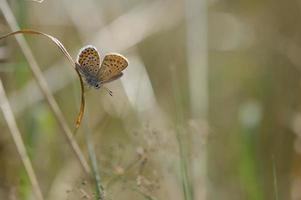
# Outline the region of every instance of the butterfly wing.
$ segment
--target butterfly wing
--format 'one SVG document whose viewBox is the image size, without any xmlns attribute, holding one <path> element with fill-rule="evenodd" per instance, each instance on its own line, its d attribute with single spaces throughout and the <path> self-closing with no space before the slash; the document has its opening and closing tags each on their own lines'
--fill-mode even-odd
<svg viewBox="0 0 301 200">
<path fill-rule="evenodd" d="M 122 71 L 128 66 L 128 62 L 126 58 L 123 56 L 119 54 L 113 53 L 109 54 L 107 54 L 104 58 L 100 68 L 98 72 L 98 77 L 101 82 L 102 83 L 106 83 L 117 79 L 121 77 L 122 75 Z"/>
<path fill-rule="evenodd" d="M 120 73 L 116 75 L 105 81 L 101 81 L 102 84 L 108 83 L 118 79 L 123 76 L 123 74 L 121 71 Z"/>
<path fill-rule="evenodd" d="M 87 77 L 88 76 L 96 76 L 98 72 L 100 63 L 100 57 L 96 48 L 90 45 L 83 47 L 80 51 L 77 58 L 77 61 L 79 65 L 78 70 Z"/>
</svg>

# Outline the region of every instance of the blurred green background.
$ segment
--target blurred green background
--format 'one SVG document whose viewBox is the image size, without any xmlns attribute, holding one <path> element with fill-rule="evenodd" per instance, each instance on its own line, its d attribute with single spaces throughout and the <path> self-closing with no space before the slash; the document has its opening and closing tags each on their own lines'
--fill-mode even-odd
<svg viewBox="0 0 301 200">
<path fill-rule="evenodd" d="M 87 160 L 89 159 L 85 134 L 91 134 L 102 184 L 105 189 L 106 199 L 141 199 L 230 200 L 301 199 L 301 111 L 300 97 L 301 49 L 301 2 L 292 0 L 285 1 L 181 0 L 116 0 L 112 1 L 98 0 L 45 0 L 41 3 L 28 0 L 0 0 L 0 24 L 1 36 L 13 30 L 4 13 L 11 13 L 20 28 L 29 28 L 52 35 L 61 41 L 74 59 L 82 46 L 90 44 L 96 46 L 102 58 L 107 52 L 117 52 L 127 57 L 130 63 L 122 78 L 106 85 L 113 93 L 113 98 L 103 89 L 97 90 L 91 89 L 86 94 L 86 110 L 83 123 L 75 136 Z M 0 41 L 0 76 L 45 199 L 94 199 L 95 193 L 94 181 L 88 178 L 82 170 L 44 96 L 39 88 L 21 49 L 13 36 Z M 74 69 L 55 45 L 44 37 L 25 35 L 26 40 L 71 130 L 75 129 L 74 122 L 79 109 L 80 95 L 80 85 Z M 35 199 L 31 185 L 2 112 L 0 118 L 0 199 Z M 10 9 L 5 7 L 7 1 Z"/>
</svg>

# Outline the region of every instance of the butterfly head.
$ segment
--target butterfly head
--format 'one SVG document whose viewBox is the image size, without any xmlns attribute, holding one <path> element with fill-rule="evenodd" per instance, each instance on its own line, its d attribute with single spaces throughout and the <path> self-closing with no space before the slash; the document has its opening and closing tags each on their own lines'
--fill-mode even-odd
<svg viewBox="0 0 301 200">
<path fill-rule="evenodd" d="M 97 78 L 88 77 L 87 76 L 86 81 L 89 86 L 95 87 L 93 88 L 98 89 L 101 87 L 101 83 L 100 82 Z"/>
<path fill-rule="evenodd" d="M 94 88 L 99 89 L 101 87 L 100 83 L 95 83 Z"/>
</svg>

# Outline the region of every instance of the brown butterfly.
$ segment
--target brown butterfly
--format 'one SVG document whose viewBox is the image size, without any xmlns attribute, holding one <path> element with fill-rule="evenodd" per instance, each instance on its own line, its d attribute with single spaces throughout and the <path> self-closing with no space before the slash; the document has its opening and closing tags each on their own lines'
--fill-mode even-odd
<svg viewBox="0 0 301 200">
<path fill-rule="evenodd" d="M 100 65 L 100 58 L 99 54 L 97 50 L 94 46 L 89 45 L 82 48 L 79 53 L 77 59 L 77 63 L 80 65 L 76 65 L 78 70 L 84 78 L 88 86 L 98 89 L 104 84 L 115 80 L 119 78 L 123 75 L 122 71 L 128 66 L 128 62 L 126 58 L 120 54 L 114 53 L 110 53 L 106 55 Z"/>
</svg>

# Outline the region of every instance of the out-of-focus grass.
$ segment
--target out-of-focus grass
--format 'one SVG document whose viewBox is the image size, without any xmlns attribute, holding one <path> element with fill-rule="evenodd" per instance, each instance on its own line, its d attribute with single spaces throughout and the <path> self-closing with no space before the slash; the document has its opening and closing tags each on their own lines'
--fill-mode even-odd
<svg viewBox="0 0 301 200">
<path fill-rule="evenodd" d="M 30 192 L 31 188 L 30 190 L 30 182 L 26 173 L 24 169 L 20 169 L 19 173 L 17 174 L 20 178 L 20 187 L 18 197 L 19 195 L 20 199 L 27 199 L 30 194 L 31 196 Z"/>
<path fill-rule="evenodd" d="M 181 95 L 179 84 L 176 80 L 177 80 L 175 72 L 175 69 L 171 69 L 172 82 L 175 105 L 175 117 L 174 121 L 175 130 L 179 152 L 180 175 L 180 179 L 182 183 L 182 187 L 184 199 L 187 200 L 192 200 L 193 198 L 193 189 L 189 167 L 189 146 L 191 142 L 190 140 L 191 138 L 190 134 L 185 127 L 185 118 L 182 94 Z"/>
<path fill-rule="evenodd" d="M 100 164 L 99 168 L 107 199 L 229 199 L 233 200 L 250 199 L 288 199 L 297 200 L 301 196 L 300 183 L 300 123 L 300 28 L 296 23 L 300 17 L 298 2 L 291 1 L 243 1 L 206 1 L 208 37 L 208 52 L 202 52 L 193 45 L 199 45 L 200 41 L 191 40 L 190 49 L 197 55 L 208 54 L 208 107 L 208 121 L 192 118 L 189 69 L 187 46 L 188 35 L 186 13 L 184 6 L 188 2 L 184 0 L 168 1 L 117 1 L 107 2 L 62 0 L 64 1 L 45 1 L 40 4 L 28 1 L 12 1 L 11 5 L 20 24 L 49 33 L 58 37 L 75 56 L 81 46 L 88 44 L 96 45 L 102 56 L 109 51 L 116 51 L 129 57 L 130 64 L 121 80 L 107 85 L 115 93 L 111 98 L 102 90 L 91 90 L 86 95 L 89 108 L 88 129 L 80 129 L 76 137 L 87 157 L 87 148 L 84 138 L 85 131 L 90 131 L 96 151 L 96 159 Z M 90 181 L 85 185 L 80 184 L 84 178 L 64 140 L 58 137 L 60 130 L 44 101 L 39 99 L 29 108 L 24 103 L 36 90 L 28 84 L 32 79 L 27 63 L 13 40 L 4 43 L 10 50 L 9 62 L 1 61 L 0 70 L 9 96 L 13 98 L 22 92 L 29 95 L 27 99 L 13 99 L 14 105 L 22 105 L 27 109 L 16 112 L 18 122 L 44 192 L 51 199 L 80 199 L 85 192 L 93 199 L 94 188 Z M 57 74 L 47 74 L 50 86 L 54 87 L 53 95 L 60 106 L 68 124 L 72 125 L 78 108 L 79 86 L 72 71 L 65 70 L 67 64 L 51 45 L 43 40 L 27 37 L 29 43 L 43 71 L 54 70 Z M 8 197 L 10 188 L 17 187 L 17 197 L 25 199 L 32 195 L 28 182 L 18 183 L 24 172 L 15 154 L 5 124 L 1 118 L 0 159 L 4 164 L 0 166 L 6 174 L 0 174 L 0 195 Z M 204 22 L 193 15 L 192 19 L 196 24 Z M 254 124 L 250 126 L 244 122 L 245 117 Z M 153 98 L 154 102 L 145 100 L 140 96 Z M 32 89 L 28 93 L 24 91 L 25 85 Z M 255 106 L 245 109 L 249 102 Z M 204 65 L 203 60 L 195 66 Z M 199 166 L 195 164 L 200 157 Z M 207 140 L 206 127 L 209 131 Z M 59 88 L 54 82 L 61 84 Z M 171 74 L 170 65 L 174 70 Z M 7 25 L 2 21 L 2 27 Z M 149 88 L 144 85 L 147 81 Z"/>
<path fill-rule="evenodd" d="M 258 173 L 257 160 L 255 152 L 255 140 L 254 135 L 252 130 L 243 130 L 242 133 L 240 141 L 241 141 L 240 150 L 239 164 L 237 166 L 238 174 L 241 180 L 241 186 L 246 192 L 246 196 L 250 199 L 258 200 L 263 199 L 264 199 L 263 193 L 260 186 L 261 184 L 261 178 Z"/>
</svg>

